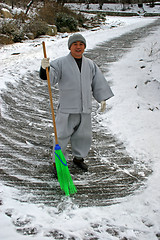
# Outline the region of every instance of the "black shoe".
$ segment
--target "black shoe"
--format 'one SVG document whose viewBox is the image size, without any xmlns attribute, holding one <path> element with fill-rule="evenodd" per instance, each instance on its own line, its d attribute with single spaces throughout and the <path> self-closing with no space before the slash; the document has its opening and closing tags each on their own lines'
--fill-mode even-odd
<svg viewBox="0 0 160 240">
<path fill-rule="evenodd" d="M 56 179 L 58 179 L 56 167 L 55 163 L 53 161 L 53 172 Z"/>
<path fill-rule="evenodd" d="M 88 167 L 87 164 L 84 163 L 84 159 L 83 158 L 79 159 L 78 160 L 75 156 L 73 160 L 74 164 L 75 164 L 80 168 L 85 171 L 88 171 Z"/>
</svg>

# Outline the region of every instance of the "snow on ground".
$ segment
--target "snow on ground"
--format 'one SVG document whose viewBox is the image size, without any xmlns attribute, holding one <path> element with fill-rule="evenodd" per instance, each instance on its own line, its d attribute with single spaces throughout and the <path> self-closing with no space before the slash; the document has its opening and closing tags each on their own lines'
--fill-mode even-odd
<svg viewBox="0 0 160 240">
<path fill-rule="evenodd" d="M 160 167 L 160 148 L 159 146 L 160 138 L 160 72 L 159 68 L 160 62 L 160 27 L 154 35 L 148 37 L 137 45 L 118 62 L 113 64 L 110 68 L 108 79 L 113 82 L 112 90 L 116 96 L 110 100 L 109 105 L 110 110 L 107 111 L 105 115 L 101 115 L 102 123 L 103 127 L 108 126 L 113 133 L 125 144 L 126 148 L 131 155 L 139 159 L 152 165 L 153 173 L 149 178 L 146 190 L 141 194 L 134 197 L 120 206 L 111 207 L 111 213 L 115 208 L 115 215 L 118 215 L 119 224 L 124 223 L 130 228 L 132 228 L 132 226 L 145 232 L 146 230 L 146 234 L 135 234 L 136 239 L 156 239 L 154 233 L 160 233 L 160 187 L 158 183 L 160 180 L 160 175 L 159 171 Z M 130 219 L 127 220 L 128 216 Z"/>
<path fill-rule="evenodd" d="M 144 2 L 143 7 L 144 8 L 139 8 L 137 4 L 124 4 L 124 5 L 120 3 L 115 4 L 109 3 L 110 4 L 104 3 L 101 11 L 113 12 L 117 11 L 118 12 L 124 12 L 124 8 L 127 13 L 139 13 L 139 14 L 144 12 L 151 13 L 155 13 L 160 12 L 160 5 L 157 1 L 157 3 L 155 3 L 155 7 L 149 7 L 151 6 L 147 3 L 146 5 Z M 85 4 L 84 4 L 69 3 L 64 5 L 67 6 L 74 10 L 84 11 L 88 10 L 91 11 L 95 11 L 99 10 L 99 4 L 89 4 L 89 9 L 87 9 L 87 5 Z"/>
<path fill-rule="evenodd" d="M 159 146 L 160 138 L 160 80 L 159 76 L 160 52 L 160 29 L 152 35 L 141 41 L 117 63 L 113 64 L 106 76 L 112 83 L 112 88 L 115 96 L 107 102 L 107 109 L 104 114 L 99 115 L 99 119 L 104 120 L 100 123 L 105 127 L 109 128 L 111 132 L 123 141 L 128 152 L 136 158 L 151 164 L 153 171 L 147 182 L 147 188 L 142 192 L 133 196 L 126 197 L 122 203 L 110 206 L 102 207 L 79 208 L 78 206 L 73 205 L 71 199 L 65 200 L 65 206 L 63 200 L 57 208 L 27 203 L 21 203 L 16 201 L 17 190 L 0 184 L 0 201 L 2 204 L 0 207 L 0 238 L 4 240 L 42 239 L 54 239 L 46 234 L 53 229 L 60 231 L 67 236 L 72 236 L 80 240 L 86 239 L 83 234 L 90 232 L 96 235 L 97 239 L 108 240 L 126 239 L 133 240 L 157 240 L 160 235 L 160 176 L 159 172 L 160 166 L 160 150 Z M 0 56 L 1 60 L 0 69 L 1 92 L 5 86 L 5 81 L 12 81 L 17 82 L 20 76 L 24 75 L 29 71 L 38 71 L 41 59 L 43 56 L 41 42 L 45 39 L 48 55 L 51 59 L 67 54 L 67 39 L 59 35 L 55 37 L 46 37 L 32 41 L 5 46 L 0 49 Z M 113 38 L 133 29 L 144 25 L 155 20 L 155 18 L 147 18 L 135 17 L 129 18 L 107 17 L 107 24 L 97 31 L 84 31 L 83 34 L 86 38 L 87 42 L 87 48 L 93 48 L 96 44 Z M 14 223 L 17 219 L 28 222 L 28 226 L 35 228 L 39 231 L 35 236 L 22 235 L 17 232 Z M 113 22 L 117 24 L 115 28 L 110 27 Z M 21 53 L 17 55 L 12 55 L 15 53 Z M 1 111 L 3 115 L 3 110 L 1 105 Z M 97 228 L 97 232 L 93 230 Z"/>
<path fill-rule="evenodd" d="M 120 61 L 111 66 L 109 79 L 114 83 L 112 87 L 115 94 L 113 101 L 112 111 L 110 111 L 107 115 L 109 119 L 109 126 L 112 126 L 114 130 L 118 133 L 122 132 L 123 134 L 118 137 L 123 139 L 132 136 L 130 143 L 131 145 L 129 151 L 133 153 L 134 156 L 147 151 L 147 154 L 152 160 L 153 156 L 158 158 L 160 151 L 159 152 L 160 123 L 158 119 L 160 112 L 160 72 L 159 68 L 160 60 L 160 28 L 152 37 L 152 35 L 147 38 L 130 52 Z M 115 121 L 114 118 L 119 119 L 119 121 Z M 139 138 L 137 139 L 138 134 Z"/>
</svg>

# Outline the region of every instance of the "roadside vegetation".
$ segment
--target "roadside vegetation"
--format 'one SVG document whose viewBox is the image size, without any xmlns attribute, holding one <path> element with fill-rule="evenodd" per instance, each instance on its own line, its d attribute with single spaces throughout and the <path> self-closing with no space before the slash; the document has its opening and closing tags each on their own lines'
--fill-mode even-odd
<svg viewBox="0 0 160 240">
<path fill-rule="evenodd" d="M 48 35 L 53 36 L 60 32 L 64 33 L 67 32 L 75 32 L 80 30 L 80 28 L 85 28 L 96 27 L 100 25 L 105 19 L 106 14 L 104 12 L 94 13 L 92 17 L 88 19 L 84 17 L 84 14 L 67 7 L 66 3 L 72 2 L 77 3 L 85 3 L 87 9 L 89 9 L 91 3 L 99 3 L 99 9 L 102 10 L 103 4 L 107 1 L 101 0 L 87 0 L 81 1 L 75 0 L 71 1 L 67 0 L 8 0 L 2 0 L 0 3 L 0 44 L 10 44 L 15 42 L 19 42 L 23 41 L 27 39 L 34 39 L 43 35 Z M 132 6 L 132 3 L 137 3 L 139 7 L 143 9 L 143 0 L 108 0 L 109 3 L 121 3 L 123 12 L 125 11 L 127 6 Z M 150 0 L 150 6 L 154 7 L 155 3 L 154 0 Z M 111 11 L 110 15 L 111 14 L 115 15 Z"/>
<path fill-rule="evenodd" d="M 20 1 L 16 4 L 10 5 L 3 3 L 0 4 L 0 44 L 6 43 L 19 42 L 26 39 L 33 39 L 38 37 L 42 35 L 50 35 L 52 36 L 57 34 L 57 32 L 74 32 L 78 31 L 80 27 L 84 27 L 83 25 L 86 20 L 82 14 L 78 13 L 78 14 L 60 4 L 56 2 L 50 1 L 45 2 L 45 4 L 40 1 L 33 2 L 33 3 L 30 7 L 22 1 Z"/>
</svg>

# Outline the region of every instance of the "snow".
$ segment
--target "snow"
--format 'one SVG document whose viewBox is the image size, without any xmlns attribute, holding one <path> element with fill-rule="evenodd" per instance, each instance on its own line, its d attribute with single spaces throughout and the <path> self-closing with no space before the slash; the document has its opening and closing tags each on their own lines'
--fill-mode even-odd
<svg viewBox="0 0 160 240">
<path fill-rule="evenodd" d="M 146 12 L 149 13 L 156 13 L 160 11 L 160 6 L 158 2 L 157 1 L 157 5 L 155 1 L 155 5 L 156 4 L 153 8 L 148 5 L 150 4 L 143 3 L 143 8 L 139 8 L 137 4 L 132 4 L 132 6 L 129 4 L 124 4 L 124 5 L 120 3 L 113 4 L 111 3 L 108 4 L 106 3 L 103 4 L 102 10 L 98 10 L 102 12 L 104 11 L 111 12 L 116 12 L 114 11 L 120 12 L 124 12 L 124 10 L 128 13 L 138 13 L 138 14 Z M 86 4 L 73 4 L 69 3 L 64 5 L 74 10 L 84 11 L 88 10 Z M 93 3 L 89 4 L 89 11 L 97 11 L 99 7 L 99 4 L 91 4 Z"/>
<path fill-rule="evenodd" d="M 110 240 L 122 239 L 139 240 L 157 240 L 160 235 L 160 160 L 160 149 L 159 145 L 160 139 L 160 74 L 159 70 L 160 62 L 160 27 L 153 34 L 140 41 L 118 62 L 112 64 L 106 75 L 107 79 L 112 82 L 112 89 L 115 95 L 114 97 L 107 101 L 107 109 L 105 113 L 99 115 L 100 123 L 104 128 L 109 128 L 112 133 L 124 143 L 128 153 L 138 159 L 151 165 L 153 172 L 149 177 L 147 183 L 147 187 L 141 193 L 137 193 L 133 196 L 126 197 L 124 201 L 118 204 L 102 207 L 79 208 L 72 203 L 72 199 L 62 201 L 57 208 L 18 202 L 16 198 L 18 191 L 0 183 L 0 212 L 0 238 L 4 240 L 42 239 L 54 239 L 50 233 L 54 230 L 62 232 L 67 237 L 71 236 L 78 240 L 87 239 L 85 234 L 90 232 L 96 235 L 97 239 Z M 68 39 L 60 34 L 54 37 L 45 36 L 39 39 L 32 40 L 1 47 L 0 52 L 0 57 L 1 61 L 0 68 L 0 87 L 1 91 L 6 88 L 5 81 L 17 82 L 20 76 L 24 75 L 29 71 L 38 71 L 43 55 L 41 43 L 45 39 L 48 55 L 51 59 L 68 54 L 67 43 Z M 111 39 L 131 30 L 145 25 L 155 20 L 157 18 L 129 17 L 107 17 L 106 22 L 99 30 L 95 31 L 88 30 L 82 32 L 87 41 L 87 49 L 93 48 L 99 43 Z M 14 224 L 17 220 L 29 221 L 27 227 L 34 228 L 37 234 L 33 235 L 23 235 L 18 233 Z M 3 114 L 3 110 L 1 105 L 1 114 Z M 112 28 L 112 23 L 117 27 Z M 14 56 L 13 53 L 21 53 Z"/>
</svg>

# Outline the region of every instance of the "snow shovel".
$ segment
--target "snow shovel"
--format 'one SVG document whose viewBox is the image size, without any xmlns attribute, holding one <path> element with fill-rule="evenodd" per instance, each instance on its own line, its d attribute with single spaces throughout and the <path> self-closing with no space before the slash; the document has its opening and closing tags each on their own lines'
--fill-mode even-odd
<svg viewBox="0 0 160 240">
<path fill-rule="evenodd" d="M 50 101 L 52 116 L 53 123 L 55 138 L 55 149 L 54 147 L 55 153 L 55 162 L 57 173 L 58 180 L 60 184 L 61 189 L 64 191 L 66 196 L 70 196 L 70 194 L 73 194 L 77 192 L 77 190 L 74 184 L 69 171 L 68 167 L 67 162 L 61 150 L 61 148 L 58 143 L 57 131 L 56 126 L 54 110 L 52 98 L 51 86 L 50 81 L 49 71 L 47 67 L 46 69 L 46 72 L 47 76 L 48 88 Z M 45 46 L 45 42 L 42 42 L 43 48 L 44 58 L 47 58 L 46 50 Z"/>
</svg>

